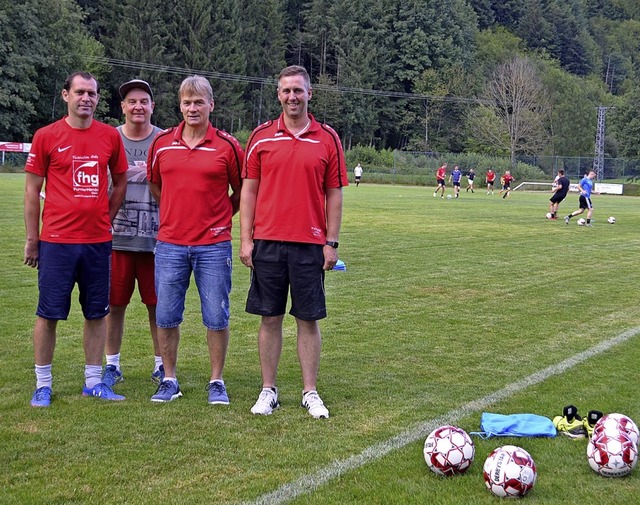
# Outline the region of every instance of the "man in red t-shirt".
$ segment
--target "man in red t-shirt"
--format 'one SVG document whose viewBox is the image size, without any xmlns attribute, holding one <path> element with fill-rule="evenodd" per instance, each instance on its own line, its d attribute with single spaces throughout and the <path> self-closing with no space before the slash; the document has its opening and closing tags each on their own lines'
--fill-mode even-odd
<svg viewBox="0 0 640 505">
<path fill-rule="evenodd" d="M 151 400 L 155 402 L 168 402 L 182 396 L 176 376 L 177 353 L 186 294 L 192 273 L 200 296 L 203 323 L 206 328 L 211 368 L 210 380 L 207 388 L 209 404 L 229 404 L 229 397 L 222 377 L 229 337 L 229 296 L 231 289 L 231 271 L 232 259 L 231 236 L 232 216 L 238 211 L 241 185 L 240 173 L 244 157 L 243 149 L 235 138 L 211 125 L 209 117 L 214 108 L 213 92 L 208 79 L 198 75 L 185 78 L 179 89 L 180 107 L 184 119 L 179 126 L 161 132 L 154 140 L 149 151 L 147 173 L 151 192 L 159 203 L 160 219 L 155 256 L 155 277 L 157 297 L 156 317 L 158 341 L 160 345 L 165 376 Z"/>
<path fill-rule="evenodd" d="M 511 189 L 511 185 L 514 180 L 513 176 L 511 174 L 507 169 L 501 179 L 502 188 L 499 193 L 501 196 L 504 192 L 503 199 L 506 198 L 510 195 Z"/>
<path fill-rule="evenodd" d="M 26 165 L 24 212 L 26 235 L 24 263 L 38 269 L 39 299 L 34 330 L 34 343 L 36 386 L 31 402 L 33 407 L 49 407 L 52 395 L 52 380 L 51 367 L 55 347 L 57 322 L 68 318 L 74 284 L 78 284 L 80 302 L 84 317 L 85 383 L 82 394 L 108 400 L 124 400 L 124 396 L 115 394 L 108 385 L 101 382 L 102 360 L 106 336 L 105 317 L 109 309 L 109 280 L 112 231 L 111 224 L 125 195 L 127 160 L 121 137 L 115 128 L 96 121 L 93 116 L 99 99 L 99 83 L 90 73 L 78 72 L 69 76 L 63 85 L 62 98 L 67 104 L 67 116 L 36 131 Z M 40 235 L 40 194 L 46 179 L 46 193 Z M 109 195 L 108 172 L 112 178 L 112 189 Z"/>
<path fill-rule="evenodd" d="M 320 358 L 321 338 L 318 320 L 326 317 L 324 286 L 324 272 L 333 268 L 338 260 L 337 249 L 342 216 L 342 187 L 348 185 L 344 155 L 339 137 L 333 129 L 317 122 L 307 109 L 312 95 L 309 75 L 302 66 L 290 66 L 281 71 L 278 81 L 278 96 L 283 112 L 276 120 L 268 121 L 254 130 L 247 144 L 240 212 L 241 240 L 240 258 L 243 264 L 253 269 L 246 307 L 247 312 L 262 316 L 258 336 L 263 388 L 251 411 L 255 414 L 268 415 L 279 405 L 276 384 L 277 369 L 283 342 L 283 321 L 290 289 L 292 302 L 290 313 L 296 318 L 298 354 L 302 372 L 303 389 L 302 404 L 314 418 L 329 418 L 329 413 L 316 390 Z"/>
<path fill-rule="evenodd" d="M 494 183 L 496 176 L 496 174 L 490 167 L 486 174 L 487 194 L 493 194 L 494 187 Z"/>
<path fill-rule="evenodd" d="M 435 191 L 433 196 L 436 197 L 439 191 L 441 191 L 441 198 L 444 198 L 444 195 L 446 186 L 445 179 L 446 177 L 447 163 L 445 163 L 437 169 L 436 173 L 436 177 L 437 187 Z"/>
</svg>

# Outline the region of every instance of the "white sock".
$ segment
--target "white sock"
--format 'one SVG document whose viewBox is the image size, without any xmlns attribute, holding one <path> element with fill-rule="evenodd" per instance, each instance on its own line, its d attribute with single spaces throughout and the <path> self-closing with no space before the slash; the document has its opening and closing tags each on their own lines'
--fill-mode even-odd
<svg viewBox="0 0 640 505">
<path fill-rule="evenodd" d="M 87 388 L 92 388 L 101 382 L 102 369 L 102 365 L 85 365 L 85 384 Z"/>
<path fill-rule="evenodd" d="M 176 384 L 178 384 L 177 378 L 173 377 L 166 377 L 165 375 L 164 381 L 168 381 L 172 382 Z"/>
<path fill-rule="evenodd" d="M 155 366 L 155 370 L 153 371 L 158 371 L 160 366 L 164 365 L 163 364 L 162 358 L 163 357 L 155 355 L 157 356 L 154 356 Z"/>
<path fill-rule="evenodd" d="M 210 384 L 212 384 L 216 382 L 218 382 L 222 384 L 223 385 L 225 384 L 223 379 L 213 379 L 215 380 L 210 380 Z"/>
<path fill-rule="evenodd" d="M 106 354 L 106 364 L 108 365 L 112 365 L 116 366 L 116 370 L 120 370 L 120 353 L 115 354 L 111 355 Z"/>
<path fill-rule="evenodd" d="M 52 374 L 51 372 L 52 368 L 52 364 L 39 366 L 35 364 L 36 385 L 36 389 L 43 387 L 52 387 Z"/>
</svg>

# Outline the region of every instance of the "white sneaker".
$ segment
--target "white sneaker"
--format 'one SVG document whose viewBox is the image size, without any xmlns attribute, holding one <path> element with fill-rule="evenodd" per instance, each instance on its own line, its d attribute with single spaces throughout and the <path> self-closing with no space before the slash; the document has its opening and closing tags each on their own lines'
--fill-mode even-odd
<svg viewBox="0 0 640 505">
<path fill-rule="evenodd" d="M 317 392 L 318 391 L 310 391 L 303 393 L 302 399 L 301 406 L 306 408 L 311 416 L 317 419 L 323 418 L 325 419 L 329 418 L 329 412 Z"/>
<path fill-rule="evenodd" d="M 279 407 L 278 395 L 277 388 L 263 388 L 256 402 L 251 409 L 252 414 L 266 415 L 270 415 L 275 409 Z"/>
</svg>

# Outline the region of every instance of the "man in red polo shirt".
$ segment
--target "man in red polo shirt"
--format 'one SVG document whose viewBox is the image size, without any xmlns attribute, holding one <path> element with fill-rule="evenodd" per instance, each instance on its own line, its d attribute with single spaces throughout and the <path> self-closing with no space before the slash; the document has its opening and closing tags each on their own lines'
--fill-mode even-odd
<svg viewBox="0 0 640 505">
<path fill-rule="evenodd" d="M 254 130 L 247 144 L 240 212 L 241 238 L 240 260 L 253 270 L 246 308 L 247 312 L 261 316 L 258 343 L 262 374 L 263 388 L 251 412 L 266 416 L 279 406 L 276 384 L 277 369 L 283 342 L 282 328 L 289 289 L 292 301 L 290 313 L 295 317 L 297 325 L 297 348 L 302 371 L 303 392 L 301 405 L 315 418 L 329 418 L 329 413 L 317 392 L 317 379 L 320 359 L 321 337 L 318 321 L 326 316 L 324 285 L 324 272 L 333 268 L 338 260 L 337 249 L 342 216 L 342 187 L 348 185 L 344 155 L 338 135 L 328 125 L 318 123 L 307 110 L 312 94 L 309 75 L 302 66 L 289 66 L 281 72 L 278 81 L 278 96 L 283 112 L 276 120 L 268 121 Z"/>
<path fill-rule="evenodd" d="M 212 87 L 207 79 L 197 75 L 186 78 L 179 87 L 180 107 L 184 120 L 180 125 L 158 134 L 152 143 L 147 163 L 147 175 L 152 193 L 159 203 L 160 219 L 155 256 L 155 277 L 157 297 L 156 317 L 158 341 L 160 345 L 165 376 L 151 400 L 155 402 L 167 402 L 183 396 L 176 377 L 177 353 L 186 294 L 192 271 L 200 297 L 203 324 L 206 328 L 211 367 L 210 381 L 207 388 L 209 404 L 229 404 L 229 397 L 222 377 L 229 337 L 229 296 L 231 289 L 231 270 L 232 260 L 231 237 L 232 216 L 238 211 L 241 185 L 240 173 L 245 156 L 238 141 L 226 132 L 214 128 L 208 120 L 214 106 Z"/>
<path fill-rule="evenodd" d="M 62 98 L 67 104 L 67 116 L 36 131 L 26 165 L 24 212 L 26 235 L 24 263 L 38 269 L 39 299 L 33 336 L 35 360 L 36 386 L 31 402 L 33 407 L 49 407 L 52 396 L 52 364 L 56 340 L 57 322 L 68 318 L 74 284 L 78 284 L 80 302 L 84 317 L 85 383 L 82 394 L 106 400 L 124 400 L 124 396 L 115 394 L 108 385 L 102 382 L 102 357 L 106 336 L 105 317 L 109 310 L 109 283 L 112 240 L 112 222 L 125 195 L 127 183 L 126 174 L 128 166 L 124 146 L 116 129 L 94 119 L 100 88 L 94 76 L 86 72 L 78 72 L 69 76 L 63 85 Z M 46 179 L 46 193 L 40 234 L 40 193 Z M 109 171 L 113 182 L 111 194 L 107 191 Z"/>
</svg>

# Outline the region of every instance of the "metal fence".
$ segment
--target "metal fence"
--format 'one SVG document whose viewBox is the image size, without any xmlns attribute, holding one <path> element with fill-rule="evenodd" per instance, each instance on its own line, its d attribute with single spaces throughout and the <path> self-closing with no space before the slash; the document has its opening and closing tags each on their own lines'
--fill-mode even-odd
<svg viewBox="0 0 640 505">
<path fill-rule="evenodd" d="M 543 170 L 547 175 L 552 176 L 556 174 L 559 169 L 564 169 L 565 173 L 570 177 L 580 177 L 590 170 L 594 167 L 594 157 L 588 157 L 543 156 L 520 156 L 516 159 L 521 162 L 536 166 Z M 640 177 L 640 159 L 604 158 L 604 164 L 603 179 L 627 179 L 636 177 Z"/>
</svg>

